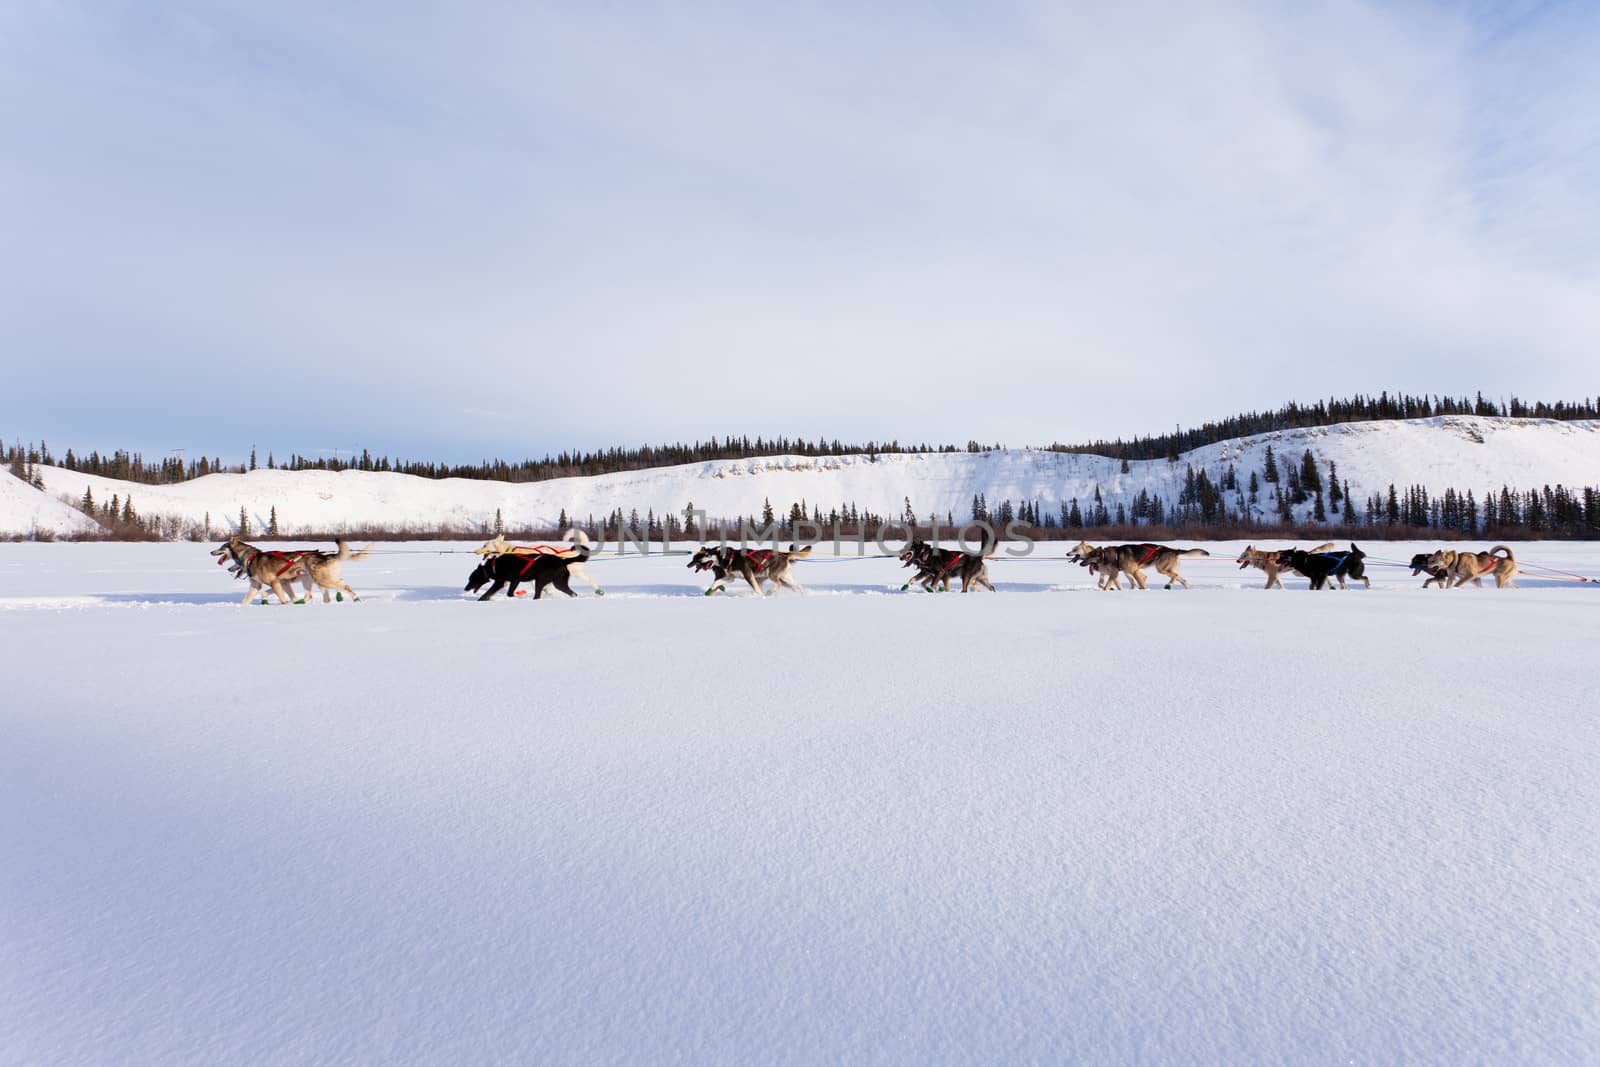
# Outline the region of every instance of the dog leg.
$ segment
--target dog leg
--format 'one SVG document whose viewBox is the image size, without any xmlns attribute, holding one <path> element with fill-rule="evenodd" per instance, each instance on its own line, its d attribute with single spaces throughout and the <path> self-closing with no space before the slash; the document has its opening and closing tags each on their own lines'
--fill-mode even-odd
<svg viewBox="0 0 1600 1067">
<path fill-rule="evenodd" d="M 582 563 L 573 563 L 568 565 L 568 574 L 578 578 L 589 584 L 597 596 L 603 596 L 604 592 L 598 585 L 593 578 L 588 575 L 584 569 Z"/>
<path fill-rule="evenodd" d="M 250 587 L 240 605 L 248 605 L 262 587 L 260 583 L 252 579 Z"/>
<path fill-rule="evenodd" d="M 503 579 L 496 578 L 486 592 L 477 598 L 480 601 L 489 601 L 504 587 L 505 583 Z"/>
</svg>

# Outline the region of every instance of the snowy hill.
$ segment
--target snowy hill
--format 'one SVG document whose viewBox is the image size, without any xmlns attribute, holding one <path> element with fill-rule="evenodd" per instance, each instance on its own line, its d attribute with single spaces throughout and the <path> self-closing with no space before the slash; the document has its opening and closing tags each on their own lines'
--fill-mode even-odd
<svg viewBox="0 0 1600 1067">
<path fill-rule="evenodd" d="M 563 510 L 575 521 L 602 520 L 614 510 L 680 514 L 691 503 L 715 519 L 759 514 L 768 500 L 781 515 L 799 501 L 809 510 L 849 506 L 898 518 L 908 498 L 917 515 L 966 520 L 979 493 L 993 509 L 1002 501 L 1035 502 L 1046 515 L 1075 500 L 1087 508 L 1097 488 L 1112 511 L 1144 491 L 1171 506 L 1178 498 L 1188 466 L 1203 469 L 1218 483 L 1231 464 L 1241 485 L 1262 469 L 1270 445 L 1285 468 L 1310 449 L 1324 474 L 1331 462 L 1358 501 L 1394 485 L 1421 484 L 1437 495 L 1450 487 L 1482 496 L 1489 490 L 1600 484 L 1600 421 L 1569 422 L 1447 415 L 1426 420 L 1361 422 L 1256 435 L 1195 449 L 1174 462 L 1132 461 L 1126 474 L 1114 458 L 1023 449 L 988 452 L 826 457 L 789 456 L 701 463 L 606 475 L 518 484 L 458 479 L 432 480 L 394 473 L 259 470 L 244 474 L 220 474 L 165 486 L 121 482 L 51 467 L 39 467 L 47 490 L 42 494 L 13 479 L 0 479 L 0 533 L 26 534 L 35 527 L 64 535 L 83 531 L 83 517 L 64 502 L 80 500 L 88 489 L 98 502 L 131 495 L 139 514 L 172 516 L 221 531 L 235 526 L 242 507 L 260 531 L 275 507 L 281 531 L 485 529 L 498 510 L 510 528 L 554 526 Z M 1258 510 L 1271 511 L 1266 493 Z"/>
<path fill-rule="evenodd" d="M 54 492 L 41 492 L 16 477 L 0 471 L 0 535 L 18 535 L 29 537 L 39 533 L 47 536 L 87 534 L 97 531 L 99 526 L 75 508 L 61 501 Z M 40 468 L 41 472 L 49 472 L 54 468 Z"/>
</svg>

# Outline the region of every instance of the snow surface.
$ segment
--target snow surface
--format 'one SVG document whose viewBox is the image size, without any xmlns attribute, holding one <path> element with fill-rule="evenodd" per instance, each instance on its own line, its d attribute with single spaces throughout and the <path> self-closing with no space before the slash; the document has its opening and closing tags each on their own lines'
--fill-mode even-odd
<svg viewBox="0 0 1600 1067">
<path fill-rule="evenodd" d="M 1600 587 L 1525 579 L 1523 590 L 1422 591 L 1408 572 L 1376 568 L 1373 590 L 1269 592 L 1225 561 L 1184 561 L 1193 591 L 1103 594 L 1065 562 L 995 562 L 998 595 L 899 594 L 895 560 L 801 563 L 807 596 L 705 598 L 680 557 L 596 561 L 604 599 L 473 602 L 459 592 L 471 557 L 409 544 L 345 566 L 361 604 L 240 608 L 241 589 L 197 545 L 7 544 L 0 548 L 0 1056 L 12 1063 L 575 1063 L 608 1062 L 1581 1063 L 1600 1048 L 1600 690 L 1592 665 Z M 1520 544 L 1519 558 L 1600 574 L 1600 545 Z M 1372 555 L 1403 560 L 1419 546 L 1382 545 Z"/>
<path fill-rule="evenodd" d="M 1131 462 L 1128 474 L 1107 457 L 1024 450 L 964 453 L 823 457 L 790 456 L 694 464 L 591 477 L 518 484 L 457 479 L 431 480 L 390 473 L 256 470 L 247 474 L 218 474 L 167 487 L 123 482 L 50 467 L 39 467 L 49 496 L 76 502 L 89 488 L 98 502 L 133 496 L 136 510 L 145 515 L 174 516 L 221 531 L 236 527 L 241 508 L 249 513 L 254 531 L 263 530 L 274 507 L 283 531 L 488 529 L 498 509 L 511 528 L 552 528 L 564 510 L 573 521 L 602 520 L 614 510 L 680 514 L 690 502 L 713 518 L 760 515 L 767 500 L 784 515 L 795 502 L 828 510 L 848 505 L 899 518 L 908 498 L 917 515 L 967 520 L 974 495 L 983 494 L 989 503 L 1034 501 L 1052 514 L 1074 499 L 1089 507 L 1097 486 L 1112 510 L 1145 491 L 1175 503 L 1188 465 L 1206 469 L 1216 481 L 1231 463 L 1243 487 L 1251 471 L 1261 471 L 1269 444 L 1287 464 L 1311 449 L 1325 472 L 1332 461 L 1359 501 L 1390 486 L 1425 485 L 1438 496 L 1450 487 L 1482 497 L 1489 490 L 1600 484 L 1600 423 L 1448 416 L 1421 420 L 1362 422 L 1258 435 L 1196 449 L 1174 464 L 1163 460 Z M 14 509 L 8 498 L 0 499 L 0 533 L 28 533 L 37 520 Z"/>
<path fill-rule="evenodd" d="M 0 535 L 37 536 L 41 531 L 47 537 L 97 533 L 99 529 L 98 524 L 88 518 L 77 509 L 58 499 L 53 493 L 40 491 L 4 471 L 0 471 Z M 54 469 L 41 467 L 41 472 Z"/>
</svg>

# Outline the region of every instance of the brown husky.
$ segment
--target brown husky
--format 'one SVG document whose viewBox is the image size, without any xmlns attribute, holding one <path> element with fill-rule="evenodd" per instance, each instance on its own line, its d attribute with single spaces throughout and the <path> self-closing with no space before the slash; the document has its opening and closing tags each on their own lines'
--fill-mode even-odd
<svg viewBox="0 0 1600 1067">
<path fill-rule="evenodd" d="M 1164 588 L 1170 589 L 1174 581 L 1188 589 L 1188 583 L 1178 572 L 1178 561 L 1183 558 L 1210 556 L 1209 552 L 1202 549 L 1181 550 L 1162 545 L 1146 543 L 1107 546 L 1098 551 L 1097 565 L 1114 573 L 1126 574 L 1141 590 L 1147 588 L 1143 567 L 1150 566 L 1169 580 Z M 1085 542 L 1081 542 L 1071 552 L 1069 558 L 1084 559 L 1097 550 Z"/>
<path fill-rule="evenodd" d="M 1069 554 L 1068 558 L 1089 569 L 1091 575 L 1098 575 L 1096 582 L 1098 588 L 1109 591 L 1118 591 L 1122 588 L 1116 560 L 1116 554 L 1114 548 L 1092 548 L 1085 552 L 1080 551 L 1084 546 L 1080 544 L 1079 549 Z"/>
<path fill-rule="evenodd" d="M 292 602 L 286 590 L 296 581 L 304 582 L 305 594 L 294 603 L 310 603 L 313 587 L 322 586 L 324 603 L 330 599 L 330 590 L 337 590 L 341 600 L 347 593 L 352 600 L 359 600 L 358 594 L 339 576 L 342 561 L 362 559 L 370 553 L 372 545 L 352 554 L 346 542 L 337 541 L 337 553 L 331 554 L 315 550 L 263 550 L 235 536 L 209 553 L 217 558 L 220 566 L 225 556 L 233 561 L 236 575 L 249 579 L 250 589 L 241 603 L 246 605 L 264 588 L 270 588 L 284 605 Z"/>
<path fill-rule="evenodd" d="M 1485 552 L 1463 552 L 1452 550 L 1438 550 L 1427 557 L 1425 569 L 1443 568 L 1453 580 L 1448 588 L 1458 588 L 1469 581 L 1481 587 L 1483 575 L 1493 574 L 1497 588 L 1515 587 L 1515 580 L 1518 570 L 1512 551 L 1507 545 L 1498 544 Z"/>
</svg>

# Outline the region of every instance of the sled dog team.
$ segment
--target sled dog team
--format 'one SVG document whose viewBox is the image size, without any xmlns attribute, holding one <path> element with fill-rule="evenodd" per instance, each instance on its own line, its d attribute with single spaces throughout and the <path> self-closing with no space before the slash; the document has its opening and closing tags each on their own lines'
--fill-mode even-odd
<svg viewBox="0 0 1600 1067">
<path fill-rule="evenodd" d="M 340 564 L 365 558 L 373 546 L 354 552 L 341 540 L 335 552 L 260 549 L 235 536 L 211 552 L 219 565 L 231 561 L 230 573 L 251 583 L 242 604 L 272 592 L 283 603 L 310 604 L 313 591 L 321 588 L 323 601 L 360 598 L 341 576 Z M 474 551 L 484 558 L 468 578 L 464 592 L 489 587 L 478 599 L 487 601 L 503 590 L 508 597 L 524 595 L 518 586 L 532 583 L 536 600 L 551 586 L 572 597 L 571 578 L 580 578 L 600 596 L 605 593 L 583 568 L 592 555 L 592 543 L 584 531 L 570 528 L 561 534 L 562 545 L 518 546 L 499 536 Z M 1326 543 L 1307 550 L 1296 548 L 1270 550 L 1247 546 L 1237 558 L 1241 570 L 1253 568 L 1267 574 L 1266 589 L 1283 589 L 1282 574 L 1304 576 L 1314 591 L 1355 581 L 1371 586 L 1365 572 L 1365 554 L 1352 542 L 1346 552 Z M 1123 576 L 1137 589 L 1148 589 L 1146 567 L 1167 578 L 1165 589 L 1188 584 L 1177 568 L 1181 559 L 1210 556 L 1206 549 L 1183 549 L 1152 543 L 1094 546 L 1081 541 L 1065 557 L 1096 574 L 1099 589 L 1120 590 Z M 732 579 L 743 579 L 758 597 L 767 595 L 762 583 L 801 592 L 791 564 L 810 555 L 810 547 L 791 546 L 788 550 L 703 546 L 690 557 L 688 569 L 713 575 L 707 596 L 723 591 Z M 951 550 L 914 538 L 899 555 L 902 566 L 914 572 L 900 589 L 949 590 L 952 579 L 958 579 L 963 593 L 979 587 L 995 592 L 986 567 L 996 545 L 988 538 L 979 552 Z M 1502 544 L 1480 553 L 1444 549 L 1411 557 L 1412 575 L 1428 574 L 1424 587 L 1458 588 L 1469 582 L 1481 586 L 1483 577 L 1493 577 L 1498 588 L 1514 587 L 1518 568 L 1511 548 Z M 305 589 L 299 599 L 291 596 L 296 581 Z"/>
</svg>

